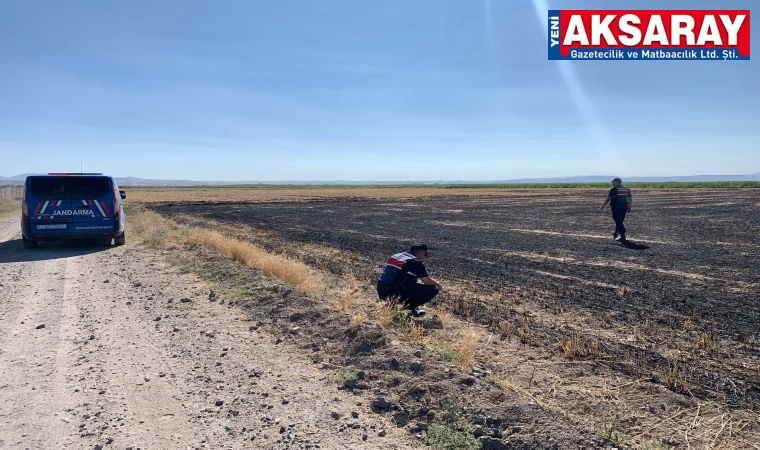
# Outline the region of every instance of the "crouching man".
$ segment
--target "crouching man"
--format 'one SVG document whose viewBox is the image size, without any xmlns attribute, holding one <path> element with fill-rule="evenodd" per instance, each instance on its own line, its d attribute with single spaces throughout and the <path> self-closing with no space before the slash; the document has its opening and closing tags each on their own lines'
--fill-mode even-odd
<svg viewBox="0 0 760 450">
<path fill-rule="evenodd" d="M 442 285 L 428 275 L 423 261 L 428 255 L 428 249 L 426 244 L 417 243 L 412 245 L 410 251 L 395 254 L 390 257 L 378 281 L 377 286 L 378 295 L 381 300 L 399 301 L 415 318 L 424 315 L 425 311 L 419 308 L 434 298 L 442 289 Z"/>
</svg>

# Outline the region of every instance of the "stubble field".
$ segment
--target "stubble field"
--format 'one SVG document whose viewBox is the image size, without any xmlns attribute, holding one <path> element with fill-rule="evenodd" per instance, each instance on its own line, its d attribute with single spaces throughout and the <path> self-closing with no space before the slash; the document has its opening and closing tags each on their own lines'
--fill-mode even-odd
<svg viewBox="0 0 760 450">
<path fill-rule="evenodd" d="M 481 333 L 477 361 L 492 372 L 494 381 L 529 397 L 538 404 L 591 423 L 606 426 L 606 411 L 615 411 L 615 428 L 634 441 L 654 440 L 674 447 L 723 444 L 756 449 L 760 396 L 760 273 L 760 204 L 754 190 L 638 190 L 628 223 L 631 245 L 623 246 L 613 242 L 611 214 L 597 210 L 607 193 L 596 190 L 412 190 L 274 191 L 256 194 L 245 190 L 152 190 L 130 190 L 129 197 L 182 224 L 211 228 L 303 261 L 316 268 L 357 279 L 370 287 L 388 255 L 406 249 L 411 242 L 424 241 L 430 246 L 429 272 L 447 287 L 434 306 L 455 318 L 450 328 L 473 326 Z"/>
</svg>

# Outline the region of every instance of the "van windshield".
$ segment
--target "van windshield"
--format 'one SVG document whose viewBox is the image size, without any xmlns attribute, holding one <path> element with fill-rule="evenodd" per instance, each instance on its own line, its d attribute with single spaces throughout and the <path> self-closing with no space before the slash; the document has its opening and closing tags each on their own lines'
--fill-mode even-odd
<svg viewBox="0 0 760 450">
<path fill-rule="evenodd" d="M 32 194 L 41 199 L 46 200 L 92 200 L 101 198 L 110 193 L 110 180 L 106 177 L 40 177 L 31 179 L 30 190 Z"/>
</svg>

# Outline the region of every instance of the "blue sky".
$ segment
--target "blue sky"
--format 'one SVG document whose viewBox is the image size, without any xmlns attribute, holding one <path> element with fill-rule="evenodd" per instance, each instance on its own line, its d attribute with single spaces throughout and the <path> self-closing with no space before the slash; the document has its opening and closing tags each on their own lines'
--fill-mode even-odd
<svg viewBox="0 0 760 450">
<path fill-rule="evenodd" d="M 547 60 L 546 9 L 623 8 L 750 8 L 754 0 L 664 1 L 504 0 L 440 0 L 142 1 L 116 2 L 3 0 L 0 4 L 0 176 L 49 171 L 77 171 L 82 157 L 85 170 L 152 178 L 213 180 L 484 180 L 596 174 L 638 175 L 744 174 L 760 171 L 760 55 L 748 62 L 652 61 L 619 61 L 560 62 Z M 760 49 L 755 25 L 751 46 Z"/>
</svg>

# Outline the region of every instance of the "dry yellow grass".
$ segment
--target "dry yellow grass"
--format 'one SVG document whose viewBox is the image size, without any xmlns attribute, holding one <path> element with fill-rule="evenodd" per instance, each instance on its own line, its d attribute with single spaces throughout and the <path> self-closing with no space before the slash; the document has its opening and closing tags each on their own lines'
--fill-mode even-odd
<svg viewBox="0 0 760 450">
<path fill-rule="evenodd" d="M 435 322 L 441 327 L 443 328 L 447 327 L 447 321 L 449 318 L 449 314 L 448 310 L 445 305 L 438 305 L 438 313 L 434 317 Z"/>
<path fill-rule="evenodd" d="M 712 353 L 718 346 L 719 341 L 716 333 L 712 331 L 703 331 L 696 334 L 693 343 L 694 350 L 698 351 L 702 351 L 708 354 Z"/>
<path fill-rule="evenodd" d="M 228 238 L 217 232 L 200 229 L 190 231 L 190 241 L 208 248 L 216 250 L 226 257 L 239 261 L 248 267 L 256 269 L 300 288 L 305 292 L 312 294 L 318 294 L 322 287 L 320 281 L 311 275 L 306 265 L 300 262 L 291 260 L 279 255 L 269 253 L 251 243 Z"/>
<path fill-rule="evenodd" d="M 362 312 L 357 312 L 352 315 L 351 321 L 350 325 L 352 329 L 357 329 L 364 323 L 368 320 L 368 318 L 366 314 Z"/>
<path fill-rule="evenodd" d="M 634 326 L 634 330 L 633 335 L 634 339 L 638 341 L 644 341 L 647 337 L 651 335 L 653 331 L 653 326 L 651 321 L 648 317 L 644 322 L 638 325 Z"/>
<path fill-rule="evenodd" d="M 170 248 L 186 242 L 194 243 L 216 251 L 229 258 L 237 261 L 249 267 L 275 277 L 292 285 L 311 295 L 322 296 L 326 289 L 322 279 L 318 274 L 313 274 L 304 263 L 290 259 L 280 255 L 271 254 L 251 243 L 229 238 L 217 232 L 199 228 L 180 228 L 177 224 L 165 219 L 155 212 L 137 209 L 130 211 L 129 228 L 146 244 L 155 248 Z"/>
<path fill-rule="evenodd" d="M 678 361 L 673 361 L 670 365 L 668 369 L 665 374 L 665 383 L 668 388 L 672 390 L 678 390 L 679 388 L 688 391 L 689 387 L 688 381 L 685 378 L 679 366 Z"/>
<path fill-rule="evenodd" d="M 478 337 L 477 333 L 471 330 L 466 330 L 461 333 L 461 341 L 457 350 L 458 359 L 461 366 L 468 368 L 472 366 L 475 360 Z"/>
<path fill-rule="evenodd" d="M 511 332 L 513 327 L 510 321 L 502 320 L 499 323 L 499 327 L 502 337 L 507 337 L 511 342 Z"/>
<path fill-rule="evenodd" d="M 164 248 L 170 246 L 172 243 L 171 235 L 179 229 L 171 222 L 166 220 L 156 213 L 151 211 L 139 209 L 130 208 L 126 211 L 128 218 L 128 232 L 135 235 L 145 244 L 153 248 Z"/>
<path fill-rule="evenodd" d="M 518 334 L 521 344 L 525 345 L 530 341 L 531 333 L 526 317 L 520 317 L 520 326 L 518 329 Z"/>
<path fill-rule="evenodd" d="M 595 340 L 591 340 L 578 335 L 564 338 L 560 343 L 560 346 L 566 357 L 571 358 L 595 357 L 599 355 L 599 342 Z"/>
<path fill-rule="evenodd" d="M 353 274 L 350 274 L 346 277 L 347 283 L 340 293 L 339 300 L 339 310 L 346 313 L 356 305 L 361 288 L 360 284 Z"/>
<path fill-rule="evenodd" d="M 381 326 L 385 328 L 389 328 L 393 323 L 394 319 L 401 308 L 399 305 L 391 303 L 386 303 L 380 308 L 378 320 Z"/>
<path fill-rule="evenodd" d="M 413 322 L 410 325 L 409 333 L 409 337 L 412 342 L 416 343 L 420 343 L 423 341 L 424 333 L 424 326 L 420 325 Z"/>
</svg>

